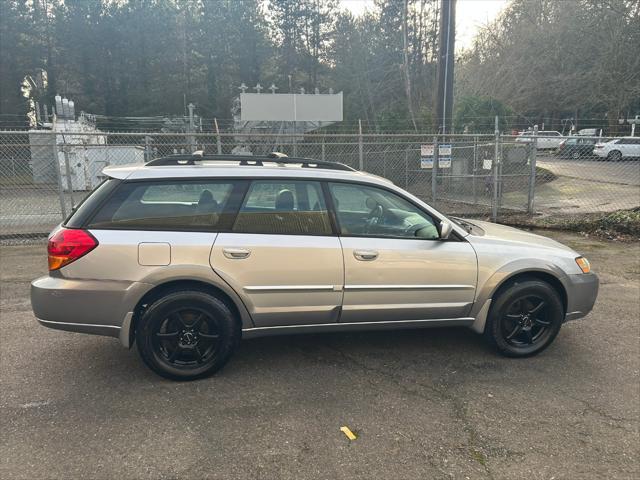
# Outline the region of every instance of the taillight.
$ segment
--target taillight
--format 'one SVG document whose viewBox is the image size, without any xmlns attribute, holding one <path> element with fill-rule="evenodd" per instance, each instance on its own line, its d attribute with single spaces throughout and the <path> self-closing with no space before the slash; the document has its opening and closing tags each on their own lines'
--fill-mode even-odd
<svg viewBox="0 0 640 480">
<path fill-rule="evenodd" d="M 64 266 L 80 258 L 88 253 L 98 246 L 98 241 L 89 232 L 79 229 L 73 229 L 61 228 L 48 240 L 48 265 L 50 271 L 59 269 Z"/>
</svg>

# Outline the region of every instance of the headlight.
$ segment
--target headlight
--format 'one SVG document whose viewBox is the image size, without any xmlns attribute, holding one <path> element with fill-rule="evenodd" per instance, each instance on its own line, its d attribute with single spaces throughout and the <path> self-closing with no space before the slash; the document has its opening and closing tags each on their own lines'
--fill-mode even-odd
<svg viewBox="0 0 640 480">
<path fill-rule="evenodd" d="M 577 257 L 575 260 L 577 264 L 581 270 L 585 274 L 590 272 L 590 264 L 588 260 L 586 258 L 582 257 Z"/>
</svg>

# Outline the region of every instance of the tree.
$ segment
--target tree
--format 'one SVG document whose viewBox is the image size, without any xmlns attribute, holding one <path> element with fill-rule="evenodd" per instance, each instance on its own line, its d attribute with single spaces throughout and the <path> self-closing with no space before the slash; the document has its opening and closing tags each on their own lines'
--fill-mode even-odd
<svg viewBox="0 0 640 480">
<path fill-rule="evenodd" d="M 640 44 L 640 3 L 626 0 L 568 0 L 561 2 L 553 0 L 514 0 L 499 18 L 480 32 L 472 49 L 463 55 L 458 78 L 458 92 L 464 95 L 489 96 L 500 100 L 521 114 L 532 116 L 537 123 L 558 125 L 562 117 L 573 116 L 581 111 L 595 111 L 608 112 L 614 134 L 618 118 L 640 94 L 640 56 L 632 53 L 634 46 Z"/>
<path fill-rule="evenodd" d="M 501 131 L 505 131 L 508 125 L 507 118 L 512 114 L 511 110 L 497 100 L 489 97 L 483 97 L 467 96 L 458 100 L 455 105 L 453 124 L 456 132 L 482 133 L 493 133 L 495 129 L 495 117 L 498 116 L 499 122 L 498 126 Z"/>
</svg>

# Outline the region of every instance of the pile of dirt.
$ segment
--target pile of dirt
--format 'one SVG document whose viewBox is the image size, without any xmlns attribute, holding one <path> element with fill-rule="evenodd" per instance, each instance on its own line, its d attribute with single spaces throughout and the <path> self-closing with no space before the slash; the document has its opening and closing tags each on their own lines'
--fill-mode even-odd
<svg viewBox="0 0 640 480">
<path fill-rule="evenodd" d="M 559 215 L 534 217 L 514 215 L 502 218 L 501 223 L 521 227 L 538 228 L 579 232 L 586 236 L 593 236 L 610 240 L 633 241 L 640 239 L 640 207 L 630 209 L 620 210 L 614 212 L 573 215 Z"/>
</svg>

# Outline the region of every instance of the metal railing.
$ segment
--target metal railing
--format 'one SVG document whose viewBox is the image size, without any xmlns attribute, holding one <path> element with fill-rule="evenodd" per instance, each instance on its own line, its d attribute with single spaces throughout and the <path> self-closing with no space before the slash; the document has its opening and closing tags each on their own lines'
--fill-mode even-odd
<svg viewBox="0 0 640 480">
<path fill-rule="evenodd" d="M 624 147 L 596 149 L 594 145 L 605 140 L 591 137 L 542 137 L 533 133 L 529 136 L 487 135 L 354 134 L 247 134 L 229 133 L 211 134 L 64 132 L 38 131 L 0 131 L 0 238 L 41 237 L 67 216 L 71 211 L 103 178 L 102 169 L 108 165 L 146 162 L 154 158 L 174 153 L 188 153 L 197 149 L 212 153 L 237 154 L 266 154 L 275 150 L 289 155 L 342 163 L 387 178 L 442 211 L 456 216 L 477 217 L 503 222 L 513 215 L 548 216 L 605 212 L 640 207 L 640 159 L 632 156 L 639 145 L 616 153 Z"/>
</svg>

